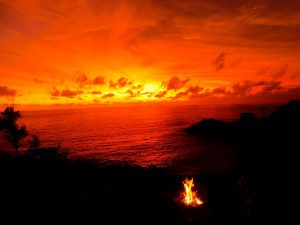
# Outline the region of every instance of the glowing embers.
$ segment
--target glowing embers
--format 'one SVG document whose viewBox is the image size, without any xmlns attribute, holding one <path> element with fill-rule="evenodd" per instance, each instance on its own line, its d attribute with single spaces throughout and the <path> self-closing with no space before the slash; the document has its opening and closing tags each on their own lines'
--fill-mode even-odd
<svg viewBox="0 0 300 225">
<path fill-rule="evenodd" d="M 203 204 L 203 202 L 198 196 L 196 191 L 193 191 L 194 184 L 193 179 L 193 177 L 190 181 L 187 177 L 183 182 L 184 188 L 184 192 L 182 194 L 183 199 L 182 200 L 187 206 L 191 206 L 195 207 L 199 206 Z"/>
</svg>

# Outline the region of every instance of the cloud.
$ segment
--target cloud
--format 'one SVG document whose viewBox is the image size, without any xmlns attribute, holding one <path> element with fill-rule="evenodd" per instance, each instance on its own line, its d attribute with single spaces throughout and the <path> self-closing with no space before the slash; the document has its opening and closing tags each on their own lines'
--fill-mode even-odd
<svg viewBox="0 0 300 225">
<path fill-rule="evenodd" d="M 254 93 L 249 94 L 245 96 L 235 97 L 232 99 L 236 102 L 239 98 L 241 103 L 242 102 L 251 102 L 256 103 L 256 104 L 260 102 L 263 103 L 283 103 L 288 101 L 292 99 L 299 99 L 300 97 L 300 87 L 283 87 L 281 83 L 279 82 L 274 81 L 272 82 L 266 82 L 262 87 L 262 89 Z M 224 96 L 229 98 L 226 99 L 230 99 L 231 96 Z"/>
<path fill-rule="evenodd" d="M 186 90 L 177 93 L 172 99 L 190 99 L 209 98 L 213 98 L 217 97 L 219 99 L 223 99 L 224 101 L 231 100 L 244 99 L 246 103 L 250 98 L 259 100 L 268 99 L 271 103 L 271 96 L 276 96 L 281 94 L 286 96 L 287 88 L 283 88 L 281 82 L 275 80 L 267 81 L 263 81 L 265 80 L 259 81 L 247 80 L 239 83 L 235 83 L 228 87 L 217 87 L 212 89 L 208 89 L 204 90 L 205 89 L 197 85 L 188 87 Z M 292 92 L 295 93 L 295 91 Z"/>
<path fill-rule="evenodd" d="M 140 84 L 138 85 L 132 85 L 130 89 L 127 89 L 125 93 L 128 94 L 129 97 L 136 97 L 140 95 L 142 95 L 142 91 L 144 90 L 144 86 Z"/>
<path fill-rule="evenodd" d="M 117 88 L 118 83 L 111 80 L 109 82 L 109 87 L 112 88 Z"/>
<path fill-rule="evenodd" d="M 32 73 L 32 67 L 42 75 L 42 79 L 60 88 L 52 93 L 60 98 L 62 87 L 69 87 L 73 90 L 87 88 L 87 94 L 96 89 L 91 85 L 101 85 L 105 83 L 112 88 L 121 88 L 122 95 L 136 96 L 137 92 L 130 83 L 133 78 L 135 82 L 149 81 L 152 85 L 165 80 L 164 86 L 153 94 L 167 98 L 172 95 L 182 98 L 201 96 L 208 93 L 206 90 L 193 94 L 186 89 L 192 82 L 183 82 L 180 76 L 183 74 L 195 80 L 194 85 L 209 87 L 216 85 L 214 90 L 209 90 L 212 96 L 247 96 L 259 90 L 266 92 L 278 92 L 279 85 L 256 85 L 239 82 L 235 87 L 227 86 L 223 90 L 217 86 L 227 83 L 235 83 L 245 79 L 281 79 L 283 85 L 299 85 L 299 79 L 289 80 L 293 73 L 299 70 L 297 63 L 300 36 L 299 1 L 295 0 L 278 1 L 256 0 L 209 0 L 205 1 L 193 0 L 186 1 L 178 0 L 118 0 L 114 1 L 104 0 L 100 1 L 94 0 L 66 1 L 54 5 L 52 0 L 16 1 L 0 1 L 0 58 L 5 59 L 0 61 L 0 68 L 8 72 L 4 79 L 7 85 L 13 84 L 20 90 L 25 89 L 27 94 L 21 102 L 30 100 L 32 96 L 43 92 L 43 86 L 32 83 L 36 73 Z M 260 78 L 251 71 L 262 66 L 271 66 L 266 63 L 283 68 L 270 69 Z M 73 86 L 69 85 L 68 74 L 72 72 L 73 68 L 78 68 L 87 71 L 74 74 Z M 223 72 L 224 69 L 230 69 L 229 74 L 211 76 L 211 71 Z M 243 63 L 232 60 L 231 55 L 243 59 Z M 105 78 L 97 75 L 119 74 L 119 77 L 111 76 Z M 52 80 L 66 79 L 64 85 Z M 103 92 L 116 92 L 103 86 Z M 204 84 L 196 83 L 196 80 L 202 80 Z M 170 81 L 168 73 L 174 76 Z M 89 75 L 95 71 L 102 73 Z"/>
<path fill-rule="evenodd" d="M 104 85 L 105 83 L 105 77 L 101 76 L 96 76 L 95 78 L 91 79 L 84 73 L 79 71 L 77 76 L 74 80 L 75 83 L 79 84 L 80 89 L 81 88 L 83 88 L 87 85 Z"/>
<path fill-rule="evenodd" d="M 50 92 L 51 96 L 54 97 L 59 97 L 60 95 L 60 91 L 55 87 L 54 86 Z"/>
<path fill-rule="evenodd" d="M 179 92 L 172 98 L 175 99 L 179 99 L 187 96 L 188 94 L 188 92 L 184 91 L 183 92 Z"/>
<path fill-rule="evenodd" d="M 83 91 L 81 90 L 75 90 L 65 89 L 61 91 L 60 91 L 55 87 L 53 87 L 50 93 L 52 97 L 62 97 L 73 98 L 81 94 L 83 94 Z"/>
<path fill-rule="evenodd" d="M 132 90 L 143 90 L 144 89 L 144 85 L 140 84 L 136 85 L 132 85 L 131 89 L 132 87 Z"/>
<path fill-rule="evenodd" d="M 265 85 L 265 81 L 260 81 L 256 82 L 248 80 L 245 81 L 241 83 L 236 83 L 232 85 L 232 90 L 231 94 L 237 96 L 245 96 L 249 94 L 253 89 L 255 87 L 261 86 Z"/>
<path fill-rule="evenodd" d="M 286 64 L 277 70 L 273 72 L 273 78 L 275 79 L 282 78 L 288 71 L 288 64 Z"/>
<path fill-rule="evenodd" d="M 197 84 L 196 86 L 190 86 L 186 91 L 190 94 L 189 97 L 190 98 L 197 98 L 202 96 L 203 95 L 199 92 L 201 92 L 205 89 L 201 87 L 200 88 Z"/>
<path fill-rule="evenodd" d="M 227 92 L 225 87 L 216 87 L 218 88 L 215 88 L 210 92 L 214 95 L 225 95 Z"/>
<path fill-rule="evenodd" d="M 146 96 L 150 98 L 151 97 L 155 94 L 152 92 L 147 91 L 145 92 L 141 92 L 140 95 Z"/>
<path fill-rule="evenodd" d="M 86 74 L 81 72 L 78 72 L 78 73 L 77 77 L 76 77 L 74 82 L 79 84 L 79 87 L 82 88 L 86 85 L 88 84 L 88 80 L 89 80 Z"/>
<path fill-rule="evenodd" d="M 166 89 L 165 91 L 162 91 L 156 94 L 155 95 L 156 98 L 162 98 L 166 96 L 167 92 Z"/>
<path fill-rule="evenodd" d="M 269 77 L 275 80 L 278 79 L 282 78 L 286 75 L 287 75 L 289 69 L 289 65 L 288 64 L 284 64 L 284 65 L 278 68 L 276 68 L 264 67 L 259 69 L 256 74 L 259 76 L 262 76 Z"/>
<path fill-rule="evenodd" d="M 216 72 L 217 72 L 224 68 L 225 64 L 225 58 L 226 54 L 224 53 L 220 53 L 215 59 L 213 62 L 214 67 Z"/>
<path fill-rule="evenodd" d="M 263 87 L 261 91 L 259 92 L 262 94 L 266 95 L 271 94 L 277 91 L 279 91 L 283 89 L 281 82 L 277 81 L 268 81 L 270 82 L 266 82 Z"/>
<path fill-rule="evenodd" d="M 61 91 L 61 96 L 64 97 L 72 98 L 83 93 L 84 92 L 80 90 L 78 91 L 75 90 L 75 91 L 69 89 L 65 89 Z"/>
<path fill-rule="evenodd" d="M 105 84 L 105 78 L 102 76 L 97 76 L 93 79 L 92 84 L 97 85 L 101 85 Z"/>
<path fill-rule="evenodd" d="M 229 64 L 231 65 L 229 65 L 231 69 L 236 68 L 240 63 L 241 65 L 242 59 L 238 58 L 240 59 L 237 59 L 234 61 Z"/>
<path fill-rule="evenodd" d="M 35 77 L 33 81 L 36 83 L 41 84 L 45 83 L 44 82 L 44 81 L 40 79 L 36 78 Z"/>
<path fill-rule="evenodd" d="M 102 99 L 114 97 L 116 95 L 113 93 L 108 93 L 106 94 L 105 94 L 101 97 Z"/>
<path fill-rule="evenodd" d="M 10 89 L 6 86 L 0 86 L 0 96 L 5 97 L 12 97 L 16 96 L 17 92 L 16 90 Z"/>
<path fill-rule="evenodd" d="M 257 93 L 261 92 L 259 93 L 269 94 L 273 92 L 281 89 L 281 82 L 277 81 L 253 81 L 247 80 L 241 83 L 236 83 L 232 85 L 232 90 L 230 93 L 230 95 L 241 97 L 242 96 L 247 96 L 253 94 L 253 91 Z"/>
<path fill-rule="evenodd" d="M 129 97 L 136 97 L 137 95 L 133 90 L 129 89 L 126 91 L 126 95 L 127 93 Z"/>
<path fill-rule="evenodd" d="M 203 96 L 203 93 L 200 93 L 204 90 L 203 88 L 198 86 L 199 85 L 194 85 L 196 86 L 191 86 L 189 87 L 184 91 L 178 93 L 172 98 L 175 99 L 179 99 L 185 97 L 189 97 L 187 98 L 193 99 Z"/>
<path fill-rule="evenodd" d="M 120 77 L 122 78 L 119 78 L 117 82 L 119 86 L 120 88 L 121 86 L 121 88 L 126 86 L 128 82 L 128 79 L 124 77 Z"/>
<path fill-rule="evenodd" d="M 89 92 L 94 95 L 102 94 L 102 92 L 100 91 L 91 91 L 93 92 Z"/>
<path fill-rule="evenodd" d="M 176 91 L 184 87 L 189 80 L 189 78 L 183 80 L 179 80 L 181 79 L 175 76 L 174 75 L 171 79 L 162 83 L 165 88 L 166 86 L 166 91 L 172 90 Z"/>
<path fill-rule="evenodd" d="M 218 96 L 226 100 L 230 99 L 233 100 L 241 99 L 247 102 L 251 99 L 255 99 L 259 102 L 265 100 L 271 102 L 276 101 L 276 97 L 274 96 L 282 95 L 284 96 L 289 88 L 283 88 L 281 81 L 271 80 L 267 81 L 263 80 L 259 81 L 247 80 L 242 82 L 232 84 L 231 87 L 226 88 L 224 87 L 219 87 L 212 90 L 208 92 L 210 97 L 214 97 Z M 275 97 L 275 99 L 272 100 L 272 97 Z"/>
<path fill-rule="evenodd" d="M 252 19 L 256 17 L 260 14 L 266 10 L 268 4 L 268 0 L 248 0 L 247 2 L 240 7 L 239 11 L 240 15 L 239 14 L 238 20 L 247 20 Z"/>
<path fill-rule="evenodd" d="M 110 80 L 109 83 L 109 87 L 111 88 L 115 88 L 120 87 L 118 88 L 123 88 L 127 86 L 132 86 L 133 84 L 133 82 L 128 80 L 129 79 L 125 77 L 121 77 L 116 81 Z"/>
</svg>

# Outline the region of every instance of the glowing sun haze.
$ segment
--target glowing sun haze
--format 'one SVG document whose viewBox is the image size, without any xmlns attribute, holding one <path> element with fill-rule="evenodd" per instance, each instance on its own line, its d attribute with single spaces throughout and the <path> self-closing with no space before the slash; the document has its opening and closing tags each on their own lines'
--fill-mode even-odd
<svg viewBox="0 0 300 225">
<path fill-rule="evenodd" d="M 167 101 L 171 102 L 186 101 L 209 103 L 214 102 L 246 103 L 279 102 L 294 98 L 300 97 L 300 2 L 296 0 L 229 0 L 225 1 L 213 0 L 142 0 L 75 0 L 71 1 L 53 0 L 0 0 L 0 103 L 13 101 L 19 104 L 62 104 L 66 103 L 89 104 L 152 101 Z"/>
</svg>

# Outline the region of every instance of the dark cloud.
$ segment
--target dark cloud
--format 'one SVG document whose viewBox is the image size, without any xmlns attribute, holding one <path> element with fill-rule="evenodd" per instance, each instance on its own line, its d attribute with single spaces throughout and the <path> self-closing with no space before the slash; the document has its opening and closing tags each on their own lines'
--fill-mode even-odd
<svg viewBox="0 0 300 225">
<path fill-rule="evenodd" d="M 266 82 L 263 87 L 261 91 L 260 92 L 261 94 L 266 95 L 271 94 L 277 91 L 279 91 L 283 89 L 281 82 L 277 81 L 268 81 L 270 82 Z"/>
<path fill-rule="evenodd" d="M 179 99 L 187 96 L 188 94 L 188 92 L 184 91 L 183 92 L 179 92 L 172 98 L 175 99 Z"/>
<path fill-rule="evenodd" d="M 77 76 L 74 80 L 75 83 L 79 84 L 80 89 L 81 88 L 83 88 L 87 85 L 101 85 L 105 84 L 105 77 L 101 76 L 96 76 L 95 78 L 91 79 L 84 73 L 79 71 Z"/>
<path fill-rule="evenodd" d="M 232 86 L 227 88 L 223 87 L 219 87 L 209 90 L 210 89 L 205 90 L 201 87 L 197 86 L 190 86 L 185 90 L 176 94 L 173 98 L 174 99 L 186 98 L 190 99 L 209 98 L 213 98 L 218 97 L 218 99 L 222 99 L 225 101 L 232 100 L 236 101 L 237 100 L 243 100 L 246 102 L 252 99 L 256 99 L 256 100 L 260 101 L 264 99 L 268 99 L 268 101 L 272 102 L 272 97 L 278 96 L 279 97 L 280 95 L 285 96 L 289 95 L 295 97 L 298 92 L 298 89 L 293 90 L 291 89 L 283 88 L 281 82 L 275 80 L 271 81 L 254 81 L 249 80 L 238 83 L 235 83 L 231 85 Z M 288 100 L 288 98 L 285 99 Z"/>
<path fill-rule="evenodd" d="M 126 89 L 128 90 L 124 93 L 128 94 L 129 97 L 136 97 L 140 95 L 141 95 L 142 92 L 144 88 L 144 86 L 139 84 L 140 85 L 133 85 L 132 84 L 131 89 Z"/>
<path fill-rule="evenodd" d="M 98 85 L 102 85 L 105 84 L 105 78 L 102 76 L 98 76 L 94 78 L 92 82 L 92 84 Z"/>
<path fill-rule="evenodd" d="M 237 83 L 232 85 L 232 91 L 227 93 L 230 95 L 240 97 L 244 96 L 253 95 L 253 90 L 257 95 L 257 93 L 269 95 L 271 93 L 275 91 L 281 90 L 281 82 L 277 81 L 252 81 L 248 80 L 241 83 Z"/>
<path fill-rule="evenodd" d="M 127 93 L 129 97 L 135 97 L 139 94 L 137 92 L 136 94 L 133 90 L 129 89 L 126 91 L 126 95 Z"/>
<path fill-rule="evenodd" d="M 111 80 L 109 82 L 109 87 L 112 88 L 117 88 L 118 83 Z"/>
<path fill-rule="evenodd" d="M 167 91 L 162 91 L 156 94 L 155 95 L 156 98 L 163 98 L 167 93 Z"/>
<path fill-rule="evenodd" d="M 128 80 L 129 79 L 125 77 L 121 77 L 116 81 L 110 80 L 109 83 L 109 87 L 111 88 L 115 88 L 120 87 L 118 88 L 123 88 L 127 86 L 132 86 L 133 84 L 133 82 Z"/>
<path fill-rule="evenodd" d="M 230 90 L 228 90 L 224 88 L 216 88 L 209 92 L 209 96 L 219 96 L 220 93 L 222 97 L 222 98 L 226 100 L 227 99 L 242 99 L 246 102 L 248 102 L 250 98 L 251 99 L 255 99 L 259 102 L 260 101 L 266 100 L 265 102 L 270 101 L 268 102 L 273 102 L 277 100 L 275 96 L 279 96 L 281 95 L 286 96 L 287 91 L 288 93 L 289 88 L 285 88 L 283 87 L 281 82 L 279 81 L 274 80 L 264 81 L 265 80 L 259 81 L 254 81 L 248 80 L 240 83 L 236 83 L 231 86 Z M 272 97 L 275 97 L 275 99 L 272 100 Z"/>
<path fill-rule="evenodd" d="M 218 87 L 214 89 L 210 92 L 214 95 L 223 95 L 227 93 L 226 88 L 224 87 Z"/>
<path fill-rule="evenodd" d="M 151 97 L 155 94 L 152 92 L 147 91 L 145 92 L 141 92 L 140 95 L 146 96 L 150 98 Z"/>
<path fill-rule="evenodd" d="M 194 86 L 190 86 L 186 91 L 189 93 L 189 97 L 192 98 L 197 98 L 203 95 L 200 93 L 204 90 L 203 88 L 198 86 L 198 85 Z"/>
<path fill-rule="evenodd" d="M 254 87 L 263 86 L 264 86 L 266 82 L 264 81 L 252 81 L 248 80 L 241 83 L 236 83 L 232 85 L 232 90 L 231 94 L 237 96 L 245 96 L 249 94 L 253 89 Z"/>
<path fill-rule="evenodd" d="M 143 90 L 144 86 L 145 85 L 139 84 L 137 85 L 132 85 L 131 89 L 132 87 L 132 90 Z"/>
<path fill-rule="evenodd" d="M 16 90 L 11 89 L 6 86 L 0 86 L 0 96 L 5 97 L 12 97 L 16 96 L 17 92 Z"/>
<path fill-rule="evenodd" d="M 108 93 L 106 94 L 105 94 L 101 97 L 102 99 L 114 97 L 116 95 L 112 93 Z"/>
<path fill-rule="evenodd" d="M 251 102 L 256 103 L 256 104 L 260 102 L 263 103 L 283 103 L 288 101 L 292 99 L 299 99 L 300 97 L 300 87 L 293 87 L 291 88 L 283 87 L 279 84 L 275 82 L 273 84 L 269 83 L 260 91 L 256 93 L 246 96 L 244 96 L 240 98 L 240 102 Z"/>
<path fill-rule="evenodd" d="M 224 68 L 225 64 L 225 58 L 226 54 L 224 53 L 220 53 L 215 59 L 213 62 L 214 68 L 216 72 L 217 72 Z"/>
<path fill-rule="evenodd" d="M 172 90 L 176 91 L 184 87 L 189 80 L 189 78 L 182 80 L 180 80 L 180 78 L 173 76 L 170 80 L 163 82 L 163 86 L 166 87 L 166 91 Z"/>
<path fill-rule="evenodd" d="M 91 91 L 93 92 L 89 92 L 94 95 L 102 94 L 102 92 L 100 91 Z"/>
<path fill-rule="evenodd" d="M 121 87 L 121 88 L 126 86 L 128 82 L 128 79 L 124 77 L 120 77 L 122 78 L 119 78 L 117 82 L 119 87 Z"/>
<path fill-rule="evenodd" d="M 88 80 L 89 80 L 86 74 L 81 72 L 78 72 L 78 74 L 74 81 L 75 83 L 79 84 L 80 88 L 84 88 L 83 87 L 88 84 Z"/>
<path fill-rule="evenodd" d="M 64 97 L 72 98 L 83 93 L 83 91 L 79 90 L 80 91 L 75 90 L 75 91 L 69 89 L 65 89 L 61 91 L 61 96 Z"/>
<path fill-rule="evenodd" d="M 79 90 L 75 90 L 65 89 L 61 91 L 60 91 L 55 87 L 53 87 L 50 93 L 52 97 L 62 97 L 73 98 L 81 94 L 83 94 L 83 91 Z"/>
<path fill-rule="evenodd" d="M 191 86 L 189 87 L 184 91 L 178 93 L 172 98 L 175 99 L 179 99 L 185 97 L 189 97 L 187 98 L 194 99 L 200 97 L 204 94 L 202 92 L 204 89 L 203 88 L 198 86 L 198 85 L 194 86 Z"/>
</svg>

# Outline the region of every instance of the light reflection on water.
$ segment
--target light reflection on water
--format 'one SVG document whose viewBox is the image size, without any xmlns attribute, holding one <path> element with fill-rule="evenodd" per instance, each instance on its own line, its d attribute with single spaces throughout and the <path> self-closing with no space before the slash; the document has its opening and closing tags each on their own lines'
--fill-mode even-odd
<svg viewBox="0 0 300 225">
<path fill-rule="evenodd" d="M 261 115 L 269 113 L 254 106 L 175 106 L 151 106 L 141 105 L 139 106 L 102 106 L 98 108 L 86 109 L 53 110 L 35 111 L 29 111 L 23 112 L 23 117 L 22 121 L 27 125 L 30 133 L 39 135 L 42 143 L 45 146 L 61 145 L 64 148 L 68 149 L 73 156 L 85 156 L 100 159 L 126 161 L 130 161 L 143 166 L 153 165 L 162 166 L 171 166 L 177 163 L 184 164 L 195 161 L 196 156 L 199 160 L 202 154 L 210 161 L 207 147 L 198 143 L 192 138 L 185 134 L 183 129 L 199 121 L 204 118 L 216 118 L 228 120 L 232 120 L 238 118 L 241 111 L 252 111 Z"/>
</svg>

